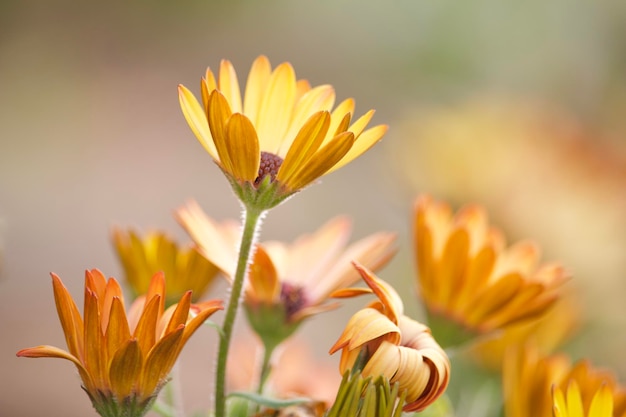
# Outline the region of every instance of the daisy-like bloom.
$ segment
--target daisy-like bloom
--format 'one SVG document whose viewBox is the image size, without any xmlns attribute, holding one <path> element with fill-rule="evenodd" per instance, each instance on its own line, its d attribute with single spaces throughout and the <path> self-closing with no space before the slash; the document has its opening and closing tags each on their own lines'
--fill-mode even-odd
<svg viewBox="0 0 626 417">
<path fill-rule="evenodd" d="M 166 382 L 170 371 L 187 340 L 210 315 L 222 308 L 221 301 L 214 300 L 191 305 L 191 291 L 186 292 L 177 304 L 164 311 L 165 291 L 165 280 L 162 273 L 154 274 L 146 295 L 136 299 L 126 316 L 121 287 L 114 278 L 107 279 L 99 270 L 86 271 L 84 314 L 82 318 L 71 296 L 57 275 L 51 274 L 57 312 L 65 335 L 68 351 L 46 345 L 20 350 L 16 356 L 33 358 L 48 357 L 65 359 L 74 363 L 81 377 L 84 388 L 98 413 L 104 417 L 130 417 L 143 416 L 149 409 L 159 391 Z"/>
<path fill-rule="evenodd" d="M 399 392 L 405 395 L 406 404 L 402 409 L 407 412 L 416 412 L 424 409 L 435 401 L 447 389 L 450 373 L 450 362 L 444 350 L 437 344 L 428 327 L 403 315 L 403 305 L 399 296 L 391 286 L 378 278 L 360 264 L 353 264 L 370 289 L 355 288 L 338 291 L 333 295 L 340 297 L 349 297 L 367 293 L 374 293 L 378 299 L 352 316 L 342 334 L 330 350 L 331 354 L 341 349 L 340 371 L 342 374 L 356 366 L 362 366 L 361 373 L 363 377 L 371 376 L 375 379 L 382 375 L 391 384 L 399 383 Z"/>
<path fill-rule="evenodd" d="M 612 394 L 606 385 L 601 386 L 593 396 L 588 411 L 585 413 L 580 390 L 576 381 L 571 381 L 567 388 L 566 394 L 564 394 L 562 389 L 558 387 L 554 387 L 553 394 L 553 413 L 554 417 L 613 417 L 613 399 Z"/>
<path fill-rule="evenodd" d="M 395 234 L 382 232 L 371 235 L 348 245 L 348 241 L 351 233 L 351 220 L 346 217 L 336 217 L 325 224 L 312 234 L 302 236 L 290 244 L 277 241 L 267 241 L 259 244 L 249 270 L 248 281 L 243 304 L 253 311 L 260 306 L 268 306 L 282 310 L 286 323 L 297 323 L 310 316 L 336 307 L 325 303 L 331 293 L 337 290 L 353 284 L 359 280 L 359 275 L 351 265 L 350 261 L 356 261 L 373 270 L 377 270 L 386 264 L 395 253 Z"/>
<path fill-rule="evenodd" d="M 134 230 L 125 231 L 119 228 L 113 228 L 112 239 L 116 252 L 125 272 L 125 278 L 136 296 L 147 292 L 153 275 L 157 272 L 163 272 L 166 277 L 166 306 L 176 303 L 186 291 L 191 290 L 193 295 L 192 302 L 196 301 L 202 296 L 219 273 L 219 269 L 199 253 L 195 247 L 180 247 L 164 233 L 160 232 L 147 233 L 142 239 Z"/>
<path fill-rule="evenodd" d="M 573 383 L 577 385 L 585 417 L 590 411 L 592 402 L 599 390 L 606 389 L 611 394 L 613 405 L 613 412 L 612 417 L 626 417 L 626 389 L 617 382 L 613 372 L 592 367 L 589 361 L 583 360 L 573 364 L 566 355 L 560 354 L 545 356 L 534 346 L 530 345 L 510 349 L 506 354 L 503 369 L 503 386 L 505 417 L 553 417 L 553 404 L 552 391 L 558 389 L 564 391 Z"/>
<path fill-rule="evenodd" d="M 355 101 L 349 98 L 333 108 L 336 96 L 332 85 L 323 85 L 312 88 L 306 80 L 297 80 L 294 70 L 288 62 L 282 63 L 272 70 L 269 60 L 261 55 L 253 63 L 248 76 L 243 97 L 235 70 L 228 60 L 221 61 L 218 79 L 209 68 L 201 82 L 202 105 L 186 87 L 179 85 L 179 101 L 186 120 L 199 141 L 226 175 L 238 196 L 246 204 L 262 209 L 271 208 L 320 177 L 345 165 L 373 146 L 386 132 L 388 126 L 380 125 L 364 130 L 375 113 L 371 110 L 352 123 Z"/>
<path fill-rule="evenodd" d="M 506 249 L 504 235 L 497 229 L 489 226 L 486 212 L 482 207 L 475 205 L 466 206 L 454 214 L 447 204 L 435 200 L 428 196 L 421 196 L 415 201 L 414 216 L 414 235 L 419 276 L 418 282 L 419 292 L 433 323 L 459 325 L 458 334 L 465 332 L 470 335 L 485 334 L 512 324 L 528 321 L 544 314 L 559 297 L 561 285 L 567 280 L 563 267 L 555 263 L 538 267 L 539 249 L 531 242 L 520 242 Z M 459 343 L 469 335 L 465 336 L 448 342 Z"/>
</svg>

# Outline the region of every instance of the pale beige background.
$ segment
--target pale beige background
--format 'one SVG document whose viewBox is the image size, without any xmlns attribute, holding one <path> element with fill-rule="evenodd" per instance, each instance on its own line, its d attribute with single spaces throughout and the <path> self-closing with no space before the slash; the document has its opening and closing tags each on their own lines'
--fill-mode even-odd
<svg viewBox="0 0 626 417">
<path fill-rule="evenodd" d="M 62 361 L 17 359 L 14 352 L 38 344 L 65 345 L 53 303 L 49 272 L 58 272 L 81 306 L 83 270 L 97 266 L 110 276 L 121 273 L 108 240 L 111 224 L 165 229 L 182 241 L 187 238 L 171 217 L 172 210 L 193 196 L 214 218 L 239 217 L 239 208 L 224 179 L 188 129 L 178 107 L 176 85 L 182 82 L 196 92 L 205 66 L 217 67 L 221 58 L 232 59 L 243 81 L 254 57 L 266 53 L 274 65 L 288 59 L 299 75 L 315 84 L 332 83 L 339 98 L 355 97 L 359 114 L 376 107 L 375 123 L 389 123 L 392 129 L 383 142 L 364 157 L 297 196 L 267 216 L 263 237 L 290 239 L 311 230 L 338 213 L 354 217 L 356 238 L 382 229 L 398 231 L 400 253 L 381 275 L 399 286 L 411 314 L 420 314 L 412 292 L 413 268 L 409 238 L 410 201 L 424 189 L 459 202 L 453 190 L 417 185 L 404 177 L 417 175 L 425 185 L 433 171 L 421 172 L 419 164 L 401 173 L 395 158 L 420 137 L 409 129 L 393 129 L 419 117 L 421 109 L 432 107 L 439 111 L 478 94 L 492 93 L 504 97 L 528 96 L 550 103 L 610 139 L 596 144 L 621 149 L 624 139 L 626 53 L 624 46 L 626 9 L 621 1 L 537 1 L 507 6 L 496 0 L 473 2 L 435 1 L 187 1 L 104 2 L 5 0 L 0 3 L 0 235 L 2 250 L 0 289 L 0 417 L 94 415 L 72 365 Z M 548 255 L 573 264 L 585 253 L 585 274 L 596 289 L 591 304 L 602 300 L 604 314 L 579 350 L 626 375 L 620 352 L 625 345 L 622 303 L 626 281 L 624 209 L 608 226 L 610 238 L 597 234 L 578 236 L 576 252 L 557 239 L 549 242 Z M 204 328 L 183 352 L 181 369 L 187 410 L 208 406 L 215 335 Z M 302 331 L 321 356 L 334 341 L 357 302 L 330 317 L 316 319 Z M 562 207 L 539 202 L 541 219 L 524 218 L 550 236 L 550 225 L 563 216 Z M 594 221 L 608 218 L 603 212 L 575 211 L 574 222 L 595 230 Z M 515 225 L 518 213 L 492 206 L 503 224 Z M 623 201 L 607 197 L 596 206 L 621 210 Z M 624 194 L 623 180 L 610 180 L 614 198 Z M 594 276 L 588 260 L 601 262 L 602 277 Z M 528 229 L 509 227 L 515 237 L 529 237 Z M 606 176 L 588 178 L 591 184 L 605 184 Z M 610 245 L 611 257 L 601 257 Z M 211 296 L 222 297 L 219 287 Z"/>
</svg>

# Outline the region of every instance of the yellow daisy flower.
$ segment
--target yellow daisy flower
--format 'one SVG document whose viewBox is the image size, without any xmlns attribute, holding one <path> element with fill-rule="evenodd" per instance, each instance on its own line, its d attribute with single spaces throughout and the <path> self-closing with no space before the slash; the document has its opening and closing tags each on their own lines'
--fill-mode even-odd
<svg viewBox="0 0 626 417">
<path fill-rule="evenodd" d="M 353 123 L 354 99 L 347 99 L 333 109 L 336 95 L 332 86 L 324 85 L 312 88 L 306 80 L 297 80 L 292 66 L 286 62 L 273 69 L 265 56 L 260 56 L 254 62 L 249 73 L 243 98 L 236 73 L 231 63 L 225 59 L 221 63 L 217 80 L 211 69 L 207 69 L 205 77 L 201 81 L 202 105 L 186 87 L 179 85 L 179 99 L 182 111 L 190 127 L 200 142 L 225 174 L 239 197 L 245 203 L 263 209 L 271 208 L 320 177 L 339 168 L 359 156 L 380 140 L 387 130 L 387 126 L 381 125 L 365 130 L 374 113 L 372 109 Z"/>
<path fill-rule="evenodd" d="M 380 376 L 387 378 L 390 384 L 399 383 L 399 392 L 405 395 L 406 404 L 402 409 L 407 412 L 416 412 L 424 409 L 444 393 L 448 385 L 450 374 L 450 362 L 444 350 L 440 347 L 432 336 L 428 327 L 403 315 L 403 305 L 399 296 L 391 286 L 378 278 L 363 266 L 354 263 L 355 267 L 371 290 L 356 288 L 337 291 L 334 295 L 338 297 L 350 297 L 366 293 L 373 293 L 379 298 L 352 316 L 342 334 L 330 350 L 331 354 L 341 349 L 340 373 L 353 369 L 357 361 L 362 364 L 361 375 L 365 377 L 371 376 L 375 379 Z"/>
<path fill-rule="evenodd" d="M 192 301 L 196 301 L 203 295 L 220 271 L 217 267 L 200 254 L 195 247 L 181 248 L 163 232 L 154 232 L 148 233 L 142 238 L 133 230 L 125 231 L 116 227 L 112 233 L 112 239 L 116 252 L 125 272 L 125 278 L 136 296 L 147 292 L 153 275 L 158 272 L 163 272 L 166 277 L 166 306 L 176 303 L 186 291 L 191 290 L 193 295 Z"/>
<path fill-rule="evenodd" d="M 559 297 L 561 285 L 566 281 L 566 275 L 561 265 L 553 264 L 537 267 L 539 249 L 531 242 L 520 242 L 506 249 L 503 234 L 497 229 L 489 226 L 486 212 L 482 207 L 475 205 L 466 206 L 454 215 L 447 204 L 435 200 L 428 196 L 420 196 L 416 201 L 414 211 L 414 235 L 419 276 L 418 281 L 419 293 L 434 324 L 452 323 L 460 325 L 457 333 L 482 334 L 513 324 L 525 322 L 543 315 Z M 457 344 L 464 340 L 450 341 Z"/>
<path fill-rule="evenodd" d="M 626 389 L 617 382 L 613 373 L 609 371 L 592 367 L 589 361 L 583 359 L 572 365 L 570 358 L 563 354 L 557 354 L 548 356 L 541 354 L 535 346 L 530 344 L 525 346 L 510 349 L 506 354 L 503 367 L 503 389 L 505 417 L 552 417 L 554 401 L 551 394 L 554 389 L 566 390 L 572 383 L 576 383 L 582 407 L 585 413 L 589 413 L 593 399 L 602 387 L 606 387 L 613 399 L 613 417 L 626 417 Z"/>
<path fill-rule="evenodd" d="M 558 387 L 554 387 L 553 392 L 553 417 L 613 417 L 613 399 L 612 394 L 608 386 L 604 385 L 599 388 L 593 396 L 588 412 L 584 411 L 583 403 L 580 390 L 576 381 L 571 381 L 567 388 L 566 394 L 564 394 L 562 389 Z"/>
<path fill-rule="evenodd" d="M 33 358 L 48 357 L 65 359 L 74 363 L 78 370 L 85 390 L 99 414 L 106 417 L 131 417 L 142 416 L 147 412 L 166 380 L 170 371 L 187 340 L 210 315 L 222 308 L 221 301 L 215 300 L 191 305 L 191 291 L 184 294 L 178 303 L 164 312 L 165 280 L 162 273 L 154 274 L 147 293 L 135 301 L 126 316 L 122 291 L 115 278 L 106 279 L 99 270 L 86 271 L 85 284 L 85 305 L 83 317 L 58 275 L 51 274 L 57 311 L 65 335 L 68 351 L 46 345 L 20 350 L 16 356 Z"/>
</svg>

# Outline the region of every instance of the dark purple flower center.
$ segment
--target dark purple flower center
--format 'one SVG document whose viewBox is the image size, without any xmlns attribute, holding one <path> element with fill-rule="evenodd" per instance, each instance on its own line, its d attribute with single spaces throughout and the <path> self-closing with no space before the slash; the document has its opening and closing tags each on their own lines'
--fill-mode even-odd
<svg viewBox="0 0 626 417">
<path fill-rule="evenodd" d="M 279 169 L 283 162 L 282 158 L 274 154 L 268 152 L 262 151 L 261 153 L 260 164 L 257 178 L 255 179 L 254 183 L 257 187 L 261 183 L 266 176 L 269 175 L 272 182 L 274 181 L 277 173 Z"/>
<path fill-rule="evenodd" d="M 306 306 L 307 302 L 305 294 L 302 287 L 285 282 L 282 285 L 281 290 L 281 294 L 280 298 L 282 303 L 285 307 L 287 318 L 289 318 Z"/>
</svg>

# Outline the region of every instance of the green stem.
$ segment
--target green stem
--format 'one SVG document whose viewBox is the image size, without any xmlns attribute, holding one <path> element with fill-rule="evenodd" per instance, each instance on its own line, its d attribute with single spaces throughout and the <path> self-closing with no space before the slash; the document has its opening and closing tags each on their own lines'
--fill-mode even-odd
<svg viewBox="0 0 626 417">
<path fill-rule="evenodd" d="M 270 365 L 270 360 L 272 356 L 275 346 L 268 347 L 267 344 L 264 348 L 264 355 L 261 370 L 259 384 L 257 393 L 262 394 L 263 392 L 264 386 L 269 376 L 271 370 Z"/>
<path fill-rule="evenodd" d="M 232 285 L 230 298 L 222 326 L 222 336 L 219 344 L 215 385 L 215 417 L 225 417 L 225 386 L 226 366 L 230 342 L 239 304 L 239 301 L 253 244 L 259 227 L 261 218 L 264 212 L 253 208 L 247 207 L 244 213 L 245 217 L 237 267 Z"/>
</svg>

